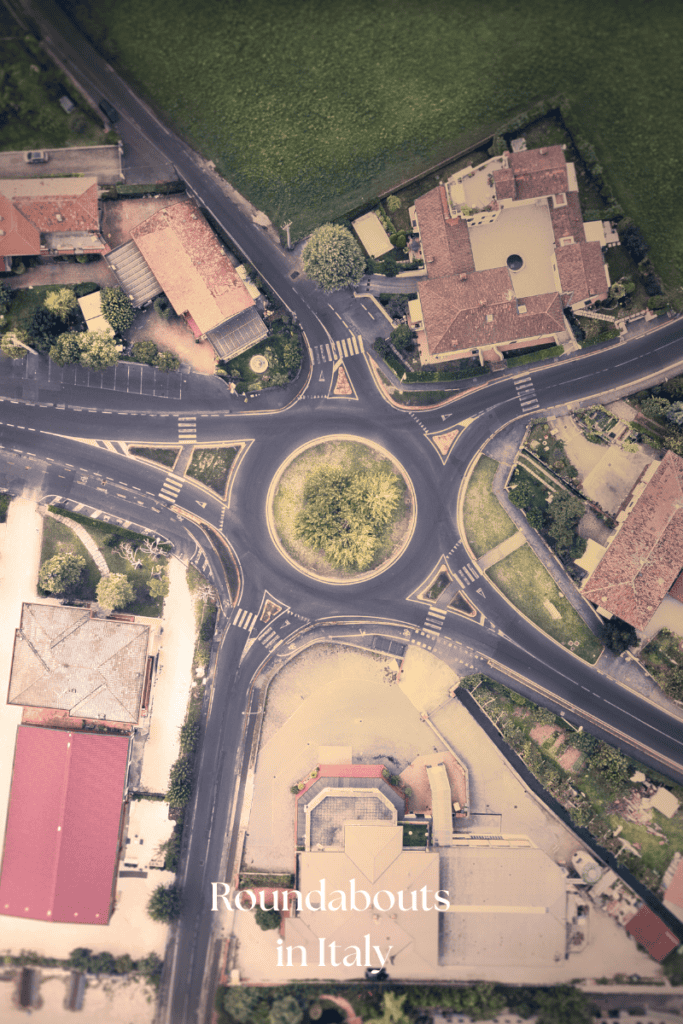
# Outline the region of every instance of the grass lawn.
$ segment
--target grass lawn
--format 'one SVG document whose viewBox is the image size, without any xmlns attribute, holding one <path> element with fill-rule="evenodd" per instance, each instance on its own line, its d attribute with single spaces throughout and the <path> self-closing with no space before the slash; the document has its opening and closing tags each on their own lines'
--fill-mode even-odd
<svg viewBox="0 0 683 1024">
<path fill-rule="evenodd" d="M 33 315 L 38 309 L 43 308 L 46 296 L 52 292 L 59 291 L 62 285 L 38 285 L 31 288 L 16 286 L 21 279 L 20 277 L 9 277 L 6 283 L 11 283 L 14 287 L 12 300 L 3 325 L 3 331 L 20 331 L 24 329 Z M 96 291 L 99 287 L 96 283 L 84 283 L 72 286 L 77 296 L 86 294 L 90 291 Z"/>
<path fill-rule="evenodd" d="M 191 477 L 205 484 L 222 497 L 225 497 L 230 468 L 238 452 L 238 447 L 227 447 L 223 448 L 196 448 L 193 453 L 191 461 L 186 473 Z"/>
<path fill-rule="evenodd" d="M 670 696 L 676 699 L 680 699 L 680 683 L 675 683 L 674 674 L 680 679 L 683 672 L 683 638 L 664 628 L 645 646 L 641 654 L 641 659 L 645 666 L 665 693 L 671 688 Z"/>
<path fill-rule="evenodd" d="M 463 514 L 466 536 L 475 554 L 478 558 L 516 533 L 516 527 L 507 515 L 492 492 L 493 479 L 498 468 L 498 463 L 486 456 L 481 456 L 470 478 L 464 504 Z"/>
<path fill-rule="evenodd" d="M 390 460 L 384 458 L 372 448 L 357 442 L 329 441 L 307 450 L 292 462 L 283 474 L 273 500 L 273 518 L 281 543 L 290 556 L 313 572 L 342 580 L 349 579 L 359 575 L 357 571 L 347 571 L 333 567 L 327 560 L 322 551 L 313 548 L 299 538 L 296 531 L 296 518 L 304 506 L 303 492 L 306 481 L 311 474 L 324 467 L 337 466 L 352 474 L 361 470 L 388 469 L 396 474 L 396 468 Z M 410 522 L 412 509 L 407 488 L 399 476 L 400 485 L 404 495 L 404 504 L 399 509 L 399 515 L 388 527 L 378 547 L 372 564 L 366 571 L 370 571 L 385 562 L 403 541 Z"/>
<path fill-rule="evenodd" d="M 130 447 L 129 452 L 133 455 L 144 458 L 172 469 L 180 451 L 179 447 L 164 448 Z"/>
<path fill-rule="evenodd" d="M 97 545 L 112 573 L 122 573 L 126 575 L 133 586 L 135 594 L 133 601 L 120 611 L 140 616 L 161 617 L 163 610 L 163 597 L 155 598 L 148 592 L 152 571 L 168 564 L 168 554 L 163 552 L 156 558 L 142 550 L 141 544 L 148 538 L 143 535 L 122 529 L 114 525 L 84 517 L 56 507 L 54 511 L 83 524 Z M 137 550 L 137 554 L 142 564 L 137 569 L 114 547 L 109 546 L 105 541 L 113 534 L 125 541 L 130 541 Z"/>
<path fill-rule="evenodd" d="M 565 646 L 572 642 L 571 650 L 589 663 L 594 664 L 602 649 L 602 645 L 593 635 L 558 588 L 529 546 L 525 544 L 488 570 L 488 575 L 510 601 L 545 632 Z M 543 605 L 544 600 L 549 600 L 561 614 L 561 619 L 554 619 Z"/>
<path fill-rule="evenodd" d="M 71 553 L 82 556 L 85 560 L 86 565 L 81 578 L 82 582 L 73 595 L 76 599 L 84 601 L 96 601 L 96 587 L 101 577 L 100 573 L 94 561 L 81 541 L 70 528 L 46 515 L 44 519 L 41 552 L 41 566 L 56 554 Z"/>
<path fill-rule="evenodd" d="M 560 345 L 554 345 L 545 349 L 524 355 L 515 356 L 510 358 L 506 358 L 505 362 L 507 367 L 512 367 L 524 365 L 546 359 L 554 358 L 562 355 L 564 351 L 564 347 Z"/>
<path fill-rule="evenodd" d="M 464 3 L 396 5 L 388 0 L 369 5 L 361 0 L 334 5 L 318 0 L 293 5 L 261 0 L 240 6 L 213 1 L 189 7 L 180 0 L 120 0 L 116 5 L 93 5 L 87 0 L 62 0 L 63 6 L 104 53 L 138 86 L 219 170 L 278 226 L 291 217 L 294 238 L 396 186 L 416 173 L 482 139 L 539 98 L 566 95 L 586 137 L 591 140 L 617 198 L 643 230 L 659 272 L 680 284 L 683 277 L 683 208 L 679 202 L 680 168 L 674 154 L 683 152 L 683 125 L 678 92 L 662 69 L 677 66 L 681 23 L 679 5 L 659 1 L 647 18 L 637 0 L 627 0 L 618 7 L 581 0 L 526 0 L 523 12 L 503 0 L 491 0 L 483 17 L 473 19 Z"/>
<path fill-rule="evenodd" d="M 103 122 L 83 99 L 65 75 L 57 69 L 43 49 L 29 37 L 24 36 L 16 22 L 3 16 L 0 35 L 0 65 L 4 71 L 3 119 L 0 149 L 9 151 L 74 146 L 100 145 L 113 141 L 103 132 Z M 59 106 L 58 99 L 66 91 L 77 106 L 69 115 Z M 45 168 L 46 175 L 50 175 L 49 164 Z"/>
</svg>

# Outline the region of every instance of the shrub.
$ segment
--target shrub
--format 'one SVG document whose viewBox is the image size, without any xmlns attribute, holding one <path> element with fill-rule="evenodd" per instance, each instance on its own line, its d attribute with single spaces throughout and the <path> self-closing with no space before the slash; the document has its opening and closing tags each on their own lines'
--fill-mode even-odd
<svg viewBox="0 0 683 1024">
<path fill-rule="evenodd" d="M 153 366 L 159 351 L 157 346 L 153 340 L 142 340 L 134 343 L 131 349 L 131 357 L 136 362 Z"/>
<path fill-rule="evenodd" d="M 178 371 L 180 367 L 180 359 L 172 353 L 167 351 L 163 352 L 159 352 L 154 361 L 154 365 L 163 372 Z"/>
<path fill-rule="evenodd" d="M 101 295 L 102 315 L 116 333 L 120 334 L 132 326 L 135 318 L 135 311 L 128 295 L 119 287 L 102 288 Z"/>
<path fill-rule="evenodd" d="M 174 884 L 167 887 L 159 885 L 152 893 L 147 906 L 148 914 L 153 920 L 166 923 L 176 920 L 180 916 L 181 906 L 181 892 Z"/>
<path fill-rule="evenodd" d="M 395 212 L 402 207 L 402 200 L 398 196 L 394 195 L 389 195 L 386 200 L 386 206 L 389 212 L 391 213 Z"/>
<path fill-rule="evenodd" d="M 165 295 L 163 295 L 156 298 L 153 303 L 153 307 L 159 316 L 168 321 L 172 311 L 172 308 Z"/>
<path fill-rule="evenodd" d="M 281 921 L 281 915 L 279 911 L 272 909 L 264 910 L 258 905 L 255 911 L 255 919 L 259 928 L 265 931 L 279 928 Z"/>
</svg>

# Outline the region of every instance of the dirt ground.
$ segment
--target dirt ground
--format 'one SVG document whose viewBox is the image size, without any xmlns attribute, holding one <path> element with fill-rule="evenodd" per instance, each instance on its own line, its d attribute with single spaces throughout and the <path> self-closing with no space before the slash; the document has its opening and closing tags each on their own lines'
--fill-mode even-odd
<svg viewBox="0 0 683 1024">
<path fill-rule="evenodd" d="M 96 1022 L 100 1024 L 153 1024 L 156 1001 L 156 992 L 142 980 L 119 978 L 94 979 L 90 978 L 86 989 L 81 1017 L 84 1022 Z M 31 1010 L 31 1016 L 43 1024 L 73 1024 L 75 1012 L 65 1009 L 64 1002 L 67 994 L 70 972 L 44 967 L 41 971 L 40 998 L 42 1004 L 39 1008 Z M 1 1022 L 21 1021 L 24 1015 L 13 1005 L 12 998 L 16 991 L 16 982 L 12 980 L 0 985 L 0 1018 Z"/>
</svg>

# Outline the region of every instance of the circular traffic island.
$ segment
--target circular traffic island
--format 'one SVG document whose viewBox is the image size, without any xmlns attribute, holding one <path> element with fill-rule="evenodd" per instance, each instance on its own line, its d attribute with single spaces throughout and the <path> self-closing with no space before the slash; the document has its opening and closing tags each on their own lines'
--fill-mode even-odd
<svg viewBox="0 0 683 1024">
<path fill-rule="evenodd" d="M 287 561 L 301 572 L 323 582 L 349 584 L 372 578 L 385 570 L 397 560 L 407 547 L 415 526 L 416 502 L 413 486 L 403 468 L 384 448 L 355 437 L 344 435 L 317 439 L 296 450 L 278 470 L 269 489 L 267 514 L 271 538 Z"/>
</svg>

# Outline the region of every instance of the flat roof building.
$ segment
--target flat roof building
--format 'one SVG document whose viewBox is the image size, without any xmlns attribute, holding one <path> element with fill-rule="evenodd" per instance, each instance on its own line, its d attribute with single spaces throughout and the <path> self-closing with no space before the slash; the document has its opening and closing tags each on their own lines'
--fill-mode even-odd
<svg viewBox="0 0 683 1024">
<path fill-rule="evenodd" d="M 0 914 L 48 921 L 108 924 L 118 853 L 123 798 L 128 762 L 128 737 L 69 731 L 22 725 L 18 727 L 0 880 Z"/>
</svg>

